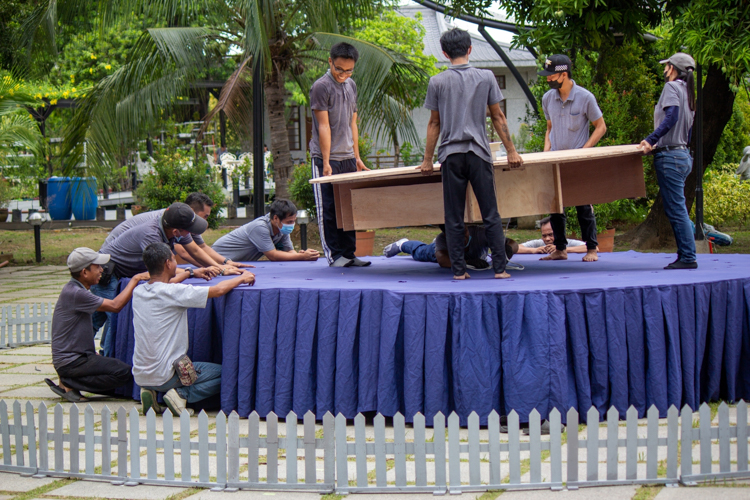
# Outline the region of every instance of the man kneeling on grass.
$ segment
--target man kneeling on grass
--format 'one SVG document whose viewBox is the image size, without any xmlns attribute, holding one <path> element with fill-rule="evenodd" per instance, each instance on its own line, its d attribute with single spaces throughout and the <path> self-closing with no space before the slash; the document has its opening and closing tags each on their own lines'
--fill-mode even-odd
<svg viewBox="0 0 750 500">
<path fill-rule="evenodd" d="M 144 249 L 142 257 L 151 277 L 148 283 L 137 288 L 133 295 L 133 317 L 135 342 L 132 371 L 135 381 L 141 388 L 141 399 L 144 415 L 152 406 L 158 414 L 162 411 L 157 402 L 157 392 L 165 392 L 164 401 L 174 415 L 179 416 L 186 408 L 186 404 L 200 401 L 219 393 L 221 381 L 221 365 L 207 362 L 192 362 L 198 378 L 190 385 L 184 385 L 174 366 L 179 360 L 184 366 L 189 345 L 187 308 L 205 308 L 208 299 L 224 295 L 241 284 L 254 284 L 255 275 L 245 270 L 237 277 L 223 281 L 212 287 L 187 285 L 180 283 L 188 277 L 188 273 L 182 273 L 176 278 L 177 265 L 169 245 L 159 242 L 150 244 Z"/>
</svg>

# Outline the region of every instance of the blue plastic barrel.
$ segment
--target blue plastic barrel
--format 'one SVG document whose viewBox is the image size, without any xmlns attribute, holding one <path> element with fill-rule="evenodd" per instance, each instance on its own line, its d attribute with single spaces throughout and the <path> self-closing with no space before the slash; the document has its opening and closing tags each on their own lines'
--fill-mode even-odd
<svg viewBox="0 0 750 500">
<path fill-rule="evenodd" d="M 97 187 L 96 178 L 92 177 L 74 177 L 70 179 L 71 181 L 70 186 L 72 210 L 76 220 L 92 220 L 96 218 L 96 210 L 98 206 L 98 201 L 96 187 Z"/>
<path fill-rule="evenodd" d="M 48 179 L 47 196 L 47 209 L 50 216 L 53 220 L 69 220 L 72 215 L 70 189 L 70 178 L 64 177 L 52 177 Z"/>
</svg>

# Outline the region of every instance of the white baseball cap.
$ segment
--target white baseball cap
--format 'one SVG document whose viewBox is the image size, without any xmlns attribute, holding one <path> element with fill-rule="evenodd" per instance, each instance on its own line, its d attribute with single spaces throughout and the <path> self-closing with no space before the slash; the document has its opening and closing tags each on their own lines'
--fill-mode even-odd
<svg viewBox="0 0 750 500">
<path fill-rule="evenodd" d="M 88 267 L 89 265 L 94 264 L 103 265 L 110 261 L 110 254 L 101 254 L 87 247 L 80 247 L 73 250 L 70 254 L 67 260 L 67 266 L 71 272 L 78 272 Z"/>
</svg>

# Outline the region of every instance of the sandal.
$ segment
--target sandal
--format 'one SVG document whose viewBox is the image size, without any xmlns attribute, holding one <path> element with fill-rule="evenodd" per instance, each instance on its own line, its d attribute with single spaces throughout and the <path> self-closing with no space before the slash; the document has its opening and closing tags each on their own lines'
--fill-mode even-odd
<svg viewBox="0 0 750 500">
<path fill-rule="evenodd" d="M 81 395 L 77 390 L 66 391 L 62 388 L 56 384 L 49 378 L 45 378 L 44 380 L 53 392 L 64 399 L 70 402 L 76 403 L 83 402 L 88 402 L 89 400 Z"/>
</svg>

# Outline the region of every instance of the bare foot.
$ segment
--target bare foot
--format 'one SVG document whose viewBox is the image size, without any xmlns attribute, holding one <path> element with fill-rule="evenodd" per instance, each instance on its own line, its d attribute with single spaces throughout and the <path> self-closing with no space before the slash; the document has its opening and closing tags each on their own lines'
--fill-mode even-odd
<svg viewBox="0 0 750 500">
<path fill-rule="evenodd" d="M 67 392 L 69 392 L 72 390 L 71 388 L 67 387 L 63 384 L 61 380 L 58 381 L 58 386 L 63 389 Z"/>
<path fill-rule="evenodd" d="M 597 250 L 593 249 L 595 250 L 588 250 L 586 254 L 582 259 L 585 262 L 593 262 L 598 261 L 598 257 Z"/>
<path fill-rule="evenodd" d="M 464 280 L 470 278 L 470 277 L 469 273 L 466 273 L 460 276 L 454 276 L 453 279 L 456 280 Z"/>
<path fill-rule="evenodd" d="M 494 279 L 506 279 L 511 277 L 511 275 L 509 273 L 505 272 L 501 273 L 496 273 L 494 277 L 496 278 Z"/>
<path fill-rule="evenodd" d="M 540 259 L 540 260 L 544 261 L 551 260 L 567 260 L 567 250 L 557 250 L 557 249 L 547 256 Z"/>
</svg>

